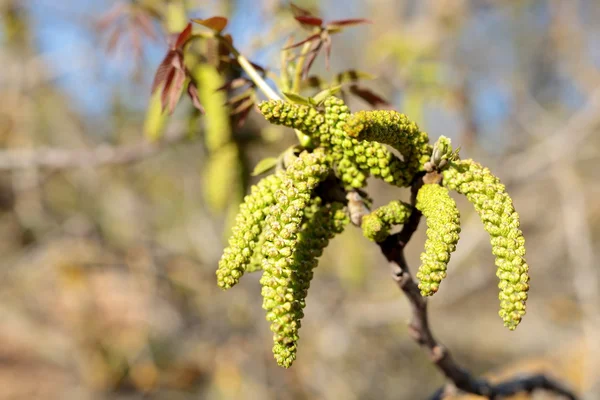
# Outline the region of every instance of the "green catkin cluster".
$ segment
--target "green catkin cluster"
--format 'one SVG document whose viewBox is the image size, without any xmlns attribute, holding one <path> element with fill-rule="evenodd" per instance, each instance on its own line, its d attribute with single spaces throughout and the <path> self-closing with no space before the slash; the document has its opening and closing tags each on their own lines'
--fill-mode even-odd
<svg viewBox="0 0 600 400">
<path fill-rule="evenodd" d="M 416 207 L 425 216 L 427 225 L 427 238 L 424 251 L 421 255 L 421 264 L 416 275 L 419 280 L 419 288 L 423 296 L 430 296 L 438 291 L 440 283 L 446 276 L 447 265 L 450 259 L 451 253 L 455 251 L 460 231 L 460 216 L 455 202 L 449 195 L 448 189 L 436 184 L 425 184 L 418 190 Z"/>
<path fill-rule="evenodd" d="M 310 136 L 316 146 L 324 148 L 338 175 L 347 187 L 360 188 L 366 186 L 366 178 L 371 175 L 391 184 L 402 187 L 409 186 L 414 175 L 407 169 L 407 165 L 383 145 L 377 142 L 361 141 L 347 135 L 344 129 L 347 120 L 351 115 L 348 108 L 341 99 L 331 96 L 323 102 L 323 114 L 313 107 L 272 100 L 259 104 L 259 109 L 269 122 L 295 128 Z"/>
<path fill-rule="evenodd" d="M 401 225 L 405 224 L 411 214 L 412 208 L 410 205 L 400 201 L 391 201 L 391 202 L 374 210 L 369 214 L 363 217 L 361 225 L 364 236 L 370 240 L 377 242 L 380 242 L 386 239 L 390 234 L 391 230 L 394 225 Z"/>
<path fill-rule="evenodd" d="M 249 273 L 256 272 L 262 270 L 262 260 L 263 258 L 262 253 L 262 249 L 266 239 L 263 231 L 259 236 L 253 251 L 253 253 L 246 268 L 245 272 Z"/>
<path fill-rule="evenodd" d="M 326 202 L 318 196 L 324 191 L 315 190 L 331 173 L 335 174 L 346 188 L 363 188 L 370 175 L 397 186 L 410 186 L 417 176 L 423 176 L 424 184 L 417 193 L 415 206 L 427 219 L 427 239 L 417 275 L 422 296 L 429 296 L 436 292 L 446 275 L 447 265 L 459 239 L 460 228 L 458 208 L 449 195 L 449 188 L 462 193 L 473 203 L 491 237 L 500 283 L 501 316 L 506 326 L 514 330 L 525 313 L 528 285 L 528 268 L 524 258 L 524 242 L 517 215 L 503 185 L 485 168 L 470 160 L 460 161 L 448 138 L 441 137 L 433 147 L 428 144 L 428 136 L 402 114 L 390 111 L 370 111 L 351 114 L 342 100 L 331 96 L 315 107 L 279 101 L 268 101 L 260 104 L 259 109 L 269 122 L 295 128 L 310 138 L 309 150 L 304 151 L 283 170 L 261 180 L 245 198 L 240 208 L 229 244 L 221 258 L 217 272 L 219 286 L 226 289 L 236 284 L 244 272 L 262 270 L 261 284 L 264 308 L 273 333 L 273 353 L 278 364 L 287 368 L 295 361 L 300 329 L 308 291 L 318 259 L 331 238 L 343 230 L 349 219 L 343 204 Z M 414 207 L 400 201 L 393 201 L 362 217 L 361 226 L 366 237 L 375 242 L 382 242 L 389 236 L 393 226 L 406 224 Z M 402 159 L 396 156 L 385 146 L 390 146 L 401 153 Z"/>
<path fill-rule="evenodd" d="M 314 195 L 315 188 L 329 175 L 332 169 L 324 149 L 316 149 L 312 153 L 302 152 L 287 168 L 263 179 L 253 187 L 240 208 L 229 244 L 222 257 L 217 271 L 218 285 L 225 289 L 235 285 L 244 273 L 263 269 L 263 274 L 260 281 L 262 286 L 263 304 L 274 335 L 273 353 L 279 365 L 288 368 L 295 358 L 299 330 L 307 293 L 318 258 L 332 237 L 343 230 L 349 220 L 342 203 L 323 204 L 322 199 Z"/>
<path fill-rule="evenodd" d="M 226 82 L 216 67 L 204 62 L 198 62 L 190 69 L 198 87 L 198 97 L 204 109 L 204 116 L 201 120 L 204 127 L 203 136 L 207 154 L 207 159 L 203 169 L 203 184 L 206 201 L 211 211 L 221 213 L 232 209 L 231 204 L 237 205 L 243 196 L 245 186 L 240 172 L 243 168 L 240 161 L 243 156 L 243 150 L 233 138 L 228 107 L 222 107 L 227 101 L 227 91 L 217 90 Z M 194 132 L 198 129 L 194 127 Z"/>
<path fill-rule="evenodd" d="M 423 168 L 424 164 L 429 160 L 432 151 L 427 134 L 419 129 L 417 124 L 408 119 L 405 115 L 395 111 L 382 110 L 378 111 L 360 111 L 351 115 L 347 120 L 344 129 L 348 135 L 361 141 L 379 142 L 391 146 L 400 152 L 404 159 L 404 165 L 405 174 L 411 177 Z"/>
<path fill-rule="evenodd" d="M 454 190 L 465 195 L 474 206 L 482 221 L 485 229 L 490 235 L 493 253 L 496 257 L 497 275 L 500 280 L 499 287 L 500 310 L 499 315 L 503 320 L 505 326 L 512 330 L 516 328 L 525 313 L 525 304 L 529 287 L 528 265 L 525 260 L 524 238 L 519 227 L 519 217 L 514 208 L 512 200 L 505 190 L 505 186 L 486 168 L 471 160 L 463 160 L 450 163 L 449 168 L 443 171 L 443 185 L 449 189 Z"/>
<path fill-rule="evenodd" d="M 249 195 L 245 196 L 244 201 L 241 205 L 234 224 L 229 242 L 229 246 L 225 248 L 216 273 L 218 285 L 224 289 L 228 289 L 237 283 L 248 267 L 255 251 L 261 233 L 266 223 L 267 209 L 276 202 L 274 194 L 282 185 L 283 172 L 268 176 L 252 187 Z"/>
<path fill-rule="evenodd" d="M 340 203 L 322 206 L 320 198 L 316 197 L 312 199 L 310 206 L 306 209 L 301 228 L 297 235 L 293 254 L 285 264 L 281 262 L 281 269 L 276 268 L 272 265 L 265 269 L 261 282 L 263 286 L 263 306 L 267 311 L 267 318 L 270 322 L 274 340 L 273 353 L 278 364 L 286 368 L 292 364 L 296 357 L 298 336 L 306 298 L 314 270 L 323 251 L 333 236 L 342 232 L 349 219 Z"/>
<path fill-rule="evenodd" d="M 361 188 L 366 185 L 367 175 L 363 171 L 359 169 L 355 162 L 351 158 L 343 157 L 337 165 L 338 175 L 345 187 Z"/>
<path fill-rule="evenodd" d="M 326 207 L 314 210 L 310 203 L 312 190 L 330 173 L 323 151 L 310 154 L 304 153 L 288 168 L 282 181 L 282 187 L 275 193 L 276 203 L 270 207 L 267 217 L 264 235 L 265 241 L 262 247 L 263 257 L 263 274 L 261 279 L 263 300 L 263 307 L 267 312 L 267 318 L 270 322 L 275 344 L 273 351 L 278 364 L 288 368 L 295 358 L 296 346 L 305 300 L 313 269 L 316 264 L 316 250 L 324 248 L 327 243 L 320 241 L 317 229 L 328 228 L 321 234 L 328 235 L 333 233 L 322 217 L 316 222 L 319 226 L 308 229 L 303 224 L 311 214 L 320 215 Z M 304 241 L 310 241 L 310 246 L 303 248 Z"/>
<path fill-rule="evenodd" d="M 268 121 L 274 124 L 281 125 L 297 129 L 308 135 L 315 134 L 319 129 L 325 120 L 325 116 L 312 106 L 302 105 L 275 100 L 271 100 L 259 103 L 259 108 L 261 112 Z"/>
</svg>

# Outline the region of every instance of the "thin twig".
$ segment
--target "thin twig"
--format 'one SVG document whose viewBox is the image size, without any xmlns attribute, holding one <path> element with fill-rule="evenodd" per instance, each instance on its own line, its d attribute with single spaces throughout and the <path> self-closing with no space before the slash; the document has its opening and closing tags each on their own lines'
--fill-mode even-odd
<svg viewBox="0 0 600 400">
<path fill-rule="evenodd" d="M 427 299 L 421 295 L 418 285 L 411 275 L 410 270 L 404 255 L 404 249 L 419 225 L 421 214 L 417 209 L 413 208 L 411 216 L 400 232 L 389 236 L 382 242 L 378 243 L 383 254 L 388 261 L 392 271 L 393 278 L 406 296 L 410 304 L 412 315 L 409 325 L 409 334 L 426 352 L 431 360 L 456 389 L 493 399 L 522 392 L 530 392 L 540 389 L 544 389 L 561 395 L 570 400 L 577 400 L 576 396 L 560 384 L 543 375 L 538 375 L 527 377 L 521 377 L 493 385 L 486 380 L 476 378 L 458 364 L 447 349 L 435 339 L 429 324 L 427 308 Z M 420 176 L 413 185 L 411 192 L 411 202 L 414 207 L 416 203 L 416 195 L 424 180 Z M 442 399 L 446 393 L 445 388 L 441 388 L 432 395 L 431 399 Z M 363 220 L 360 216 L 355 216 L 352 222 Z M 362 208 L 353 203 L 353 209 L 358 210 Z M 368 211 L 363 204 L 362 209 Z"/>
<path fill-rule="evenodd" d="M 100 145 L 92 149 L 69 149 L 47 148 L 13 149 L 0 150 L 0 170 L 14 170 L 31 168 L 64 169 L 81 168 L 134 163 L 152 156 L 172 144 L 182 140 L 186 131 L 180 130 L 174 133 L 167 133 L 162 140 L 154 142 L 144 140 L 132 145 L 116 146 Z"/>
</svg>

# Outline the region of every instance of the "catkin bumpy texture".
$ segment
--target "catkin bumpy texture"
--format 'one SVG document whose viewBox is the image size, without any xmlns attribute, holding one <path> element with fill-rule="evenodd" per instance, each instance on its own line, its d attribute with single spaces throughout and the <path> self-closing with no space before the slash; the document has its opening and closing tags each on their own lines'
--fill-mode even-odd
<svg viewBox="0 0 600 400">
<path fill-rule="evenodd" d="M 366 180 L 369 176 L 373 176 L 393 185 L 406 187 L 410 185 L 414 176 L 413 171 L 408 168 L 412 163 L 406 163 L 396 156 L 382 144 L 375 141 L 362 140 L 349 136 L 345 129 L 348 119 L 352 117 L 348 108 L 341 99 L 331 96 L 322 103 L 322 112 L 310 106 L 296 104 L 273 100 L 259 104 L 260 111 L 269 122 L 297 129 L 309 136 L 315 145 L 324 149 L 338 176 L 347 188 L 363 188 L 366 184 Z M 419 133 L 419 140 L 426 139 L 426 134 Z M 419 157 L 410 159 L 422 161 Z"/>
<path fill-rule="evenodd" d="M 348 118 L 344 127 L 345 132 L 350 136 L 361 141 L 377 142 L 391 146 L 400 152 L 404 159 L 402 171 L 404 176 L 400 179 L 409 183 L 416 173 L 422 170 L 424 165 L 430 158 L 432 148 L 429 144 L 429 138 L 427 134 L 419 129 L 416 123 L 408 119 L 406 115 L 391 110 L 380 110 L 376 111 L 359 111 Z"/>
<path fill-rule="evenodd" d="M 516 328 L 525 314 L 525 307 L 529 286 L 528 266 L 525 259 L 525 242 L 522 232 L 519 228 L 519 216 L 514 208 L 512 200 L 506 192 L 505 187 L 488 169 L 470 159 L 452 162 L 447 169 L 443 171 L 443 185 L 449 189 L 454 190 L 465 195 L 478 213 L 491 240 L 493 254 L 496 256 L 497 275 L 500 280 L 499 284 L 500 314 L 505 326 L 512 330 Z"/>
<path fill-rule="evenodd" d="M 364 236 L 370 240 L 377 242 L 380 242 L 386 239 L 389 235 L 394 225 L 403 225 L 408 219 L 412 210 L 411 206 L 403 202 L 395 200 L 374 210 L 369 214 L 364 216 L 362 220 L 361 226 Z"/>
<path fill-rule="evenodd" d="M 416 275 L 419 280 L 419 288 L 423 296 L 430 296 L 437 292 L 441 281 L 446 277 L 447 266 L 450 259 L 451 253 L 455 251 L 460 231 L 460 215 L 455 202 L 450 196 L 447 189 L 436 184 L 425 184 L 418 190 L 416 206 L 426 218 L 427 228 L 427 238 L 424 251 L 420 256 L 421 264 Z"/>
<path fill-rule="evenodd" d="M 229 289 L 237 283 L 249 266 L 259 243 L 259 238 L 264 228 L 268 209 L 275 203 L 275 193 L 282 185 L 283 172 L 263 178 L 258 184 L 253 186 L 249 195 L 245 196 L 235 220 L 232 230 L 232 234 L 220 260 L 216 274 L 218 285 L 224 289 Z"/>
<path fill-rule="evenodd" d="M 317 264 L 317 259 L 333 235 L 341 230 L 347 219 L 340 205 L 321 206 L 319 198 L 311 199 L 311 195 L 316 185 L 326 177 L 329 172 L 325 159 L 324 153 L 313 153 L 308 156 L 302 156 L 288 168 L 282 181 L 282 186 L 275 194 L 275 203 L 269 208 L 264 235 L 265 240 L 262 249 L 264 257 L 262 263 L 263 274 L 260 281 L 262 285 L 263 307 L 267 312 L 267 318 L 271 323 L 274 343 L 273 352 L 278 365 L 288 368 L 296 357 L 298 334 L 308 289 L 313 275 L 312 270 Z"/>
</svg>

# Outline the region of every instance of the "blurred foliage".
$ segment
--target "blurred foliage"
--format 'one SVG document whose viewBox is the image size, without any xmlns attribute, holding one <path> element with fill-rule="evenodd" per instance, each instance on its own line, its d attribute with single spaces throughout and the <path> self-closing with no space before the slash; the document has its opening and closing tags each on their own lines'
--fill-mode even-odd
<svg viewBox="0 0 600 400">
<path fill-rule="evenodd" d="M 113 52 L 107 52 L 108 33 L 94 24 L 113 9 L 113 1 L 65 2 L 0 0 L 0 94 L 0 387 L 0 399 L 128 398 L 285 399 L 377 399 L 424 398 L 444 382 L 407 333 L 408 308 L 387 270 L 384 259 L 358 229 L 348 229 L 330 244 L 317 270 L 305 311 L 301 353 L 291 370 L 281 370 L 272 363 L 256 275 L 247 276 L 245 284 L 222 294 L 213 277 L 234 209 L 252 181 L 250 171 L 263 158 L 277 156 L 295 142 L 292 129 L 268 126 L 250 106 L 243 125 L 236 116 L 221 117 L 219 128 L 210 125 L 183 89 L 179 107 L 168 117 L 163 116 L 159 93 L 150 100 L 151 77 L 168 48 L 168 33 L 182 31 L 188 18 L 227 15 L 234 42 L 247 57 L 265 67 L 265 76 L 280 66 L 279 51 L 291 33 L 297 42 L 309 32 L 294 22 L 287 3 L 275 0 L 247 1 L 154 0 L 124 1 L 150 20 L 159 40 L 140 35 L 141 61 L 135 62 L 137 47 L 129 32 Z M 505 331 L 496 319 L 496 283 L 488 241 L 476 214 L 464 213 L 461 243 L 448 266 L 451 272 L 430 304 L 432 324 L 440 340 L 474 373 L 495 377 L 540 371 L 562 377 L 592 400 L 600 396 L 600 325 L 597 256 L 600 233 L 600 189 L 594 168 L 600 157 L 600 61 L 598 50 L 600 6 L 596 0 L 555 1 L 378 0 L 370 2 L 297 1 L 327 21 L 365 17 L 374 23 L 332 35 L 331 68 L 326 71 L 323 53 L 316 58 L 310 73 L 325 82 L 339 82 L 351 110 L 367 109 L 377 95 L 437 136 L 443 134 L 461 144 L 463 156 L 483 160 L 506 184 L 521 214 L 532 278 L 528 317 L 516 333 Z M 126 162 L 79 168 L 38 168 L 26 159 L 29 149 L 105 150 L 144 143 L 147 101 L 155 102 L 149 136 L 166 145 L 153 155 Z M 376 207 L 408 194 L 369 180 Z M 218 69 L 227 81 L 246 77 L 235 63 L 217 64 L 215 59 L 201 59 L 198 66 Z M 425 236 L 424 223 L 408 249 L 408 259 L 415 273 Z M 198 95 L 206 113 L 224 99 L 200 82 Z M 68 45 L 73 37 L 50 37 L 58 25 L 72 27 L 81 47 Z M 345 71 L 364 71 L 377 79 L 344 80 L 335 77 Z M 309 79 L 302 82 L 303 95 L 312 96 L 324 87 Z M 86 109 L 87 99 L 110 104 L 98 113 Z M 114 63 L 131 73 L 127 79 L 114 79 Z M 226 99 L 245 93 L 246 87 L 226 89 Z M 47 49 L 49 39 L 66 44 Z M 178 26 L 169 27 L 169 18 L 179 18 Z M 468 210 L 461 198 L 456 197 L 459 209 Z M 74 85 L 88 93 L 83 101 Z"/>
</svg>

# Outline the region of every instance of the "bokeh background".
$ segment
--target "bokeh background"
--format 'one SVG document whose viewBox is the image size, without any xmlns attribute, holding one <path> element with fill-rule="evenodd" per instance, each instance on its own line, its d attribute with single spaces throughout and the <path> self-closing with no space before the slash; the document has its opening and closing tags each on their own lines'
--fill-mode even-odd
<svg viewBox="0 0 600 400">
<path fill-rule="evenodd" d="M 209 126 L 184 97 L 166 124 L 166 140 L 153 144 L 144 133 L 152 77 L 167 48 L 165 16 L 168 0 L 122 1 L 126 7 L 149 7 L 149 25 L 141 29 L 119 14 L 116 0 L 0 0 L 0 399 L 423 399 L 444 381 L 407 333 L 408 307 L 377 248 L 352 227 L 332 242 L 316 271 L 303 324 L 298 359 L 289 371 L 277 367 L 271 356 L 271 334 L 261 308 L 259 274 L 249 275 L 227 293 L 217 288 L 214 273 L 239 196 L 256 178 L 248 174 L 261 157 L 276 155 L 296 140 L 291 130 L 267 126 L 257 112 L 251 112 L 244 126 L 227 125 L 229 138 L 241 152 L 234 162 L 210 166 L 215 154 L 206 139 Z M 420 123 L 433 139 L 443 133 L 462 146 L 461 155 L 482 161 L 506 183 L 522 219 L 532 277 L 527 317 L 515 332 L 506 331 L 499 319 L 495 271 L 488 238 L 467 202 L 457 197 L 464 225 L 461 240 L 449 267 L 449 277 L 430 303 L 432 325 L 437 338 L 451 349 L 456 359 L 475 374 L 496 378 L 543 371 L 565 382 L 589 399 L 600 399 L 600 285 L 599 281 L 600 189 L 600 3 L 596 0 L 395 0 L 297 1 L 325 19 L 369 18 L 374 24 L 352 28 L 334 37 L 331 68 L 327 72 L 320 56 L 313 71 L 328 79 L 350 67 L 378 77 L 363 84 Z M 189 17 L 229 16 L 228 30 L 239 49 L 253 61 L 279 72 L 279 50 L 290 35 L 307 35 L 293 19 L 287 2 L 272 0 L 189 0 L 184 3 Z M 407 196 L 406 192 L 371 181 L 368 190 L 378 204 Z M 416 269 L 424 234 L 422 226 L 408 248 L 408 261 Z M 356 97 L 349 102 L 354 111 L 370 107 Z M 554 398 L 539 392 L 535 399 Z"/>
</svg>

